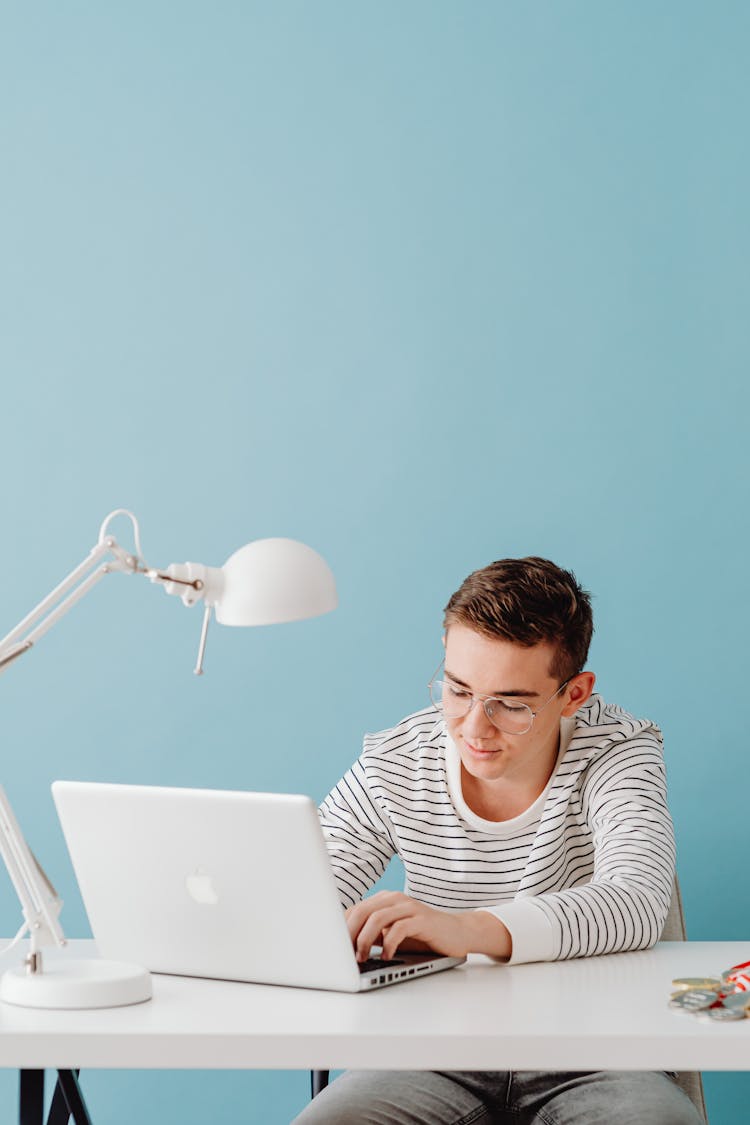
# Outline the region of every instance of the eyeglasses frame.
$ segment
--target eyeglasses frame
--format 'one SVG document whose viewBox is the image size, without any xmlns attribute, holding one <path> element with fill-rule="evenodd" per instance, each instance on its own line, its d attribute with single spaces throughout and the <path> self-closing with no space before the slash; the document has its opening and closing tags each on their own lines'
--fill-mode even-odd
<svg viewBox="0 0 750 1125">
<path fill-rule="evenodd" d="M 571 676 L 559 686 L 557 690 L 539 707 L 535 710 L 519 700 L 518 705 L 526 708 L 529 712 L 531 717 L 528 726 L 522 731 L 508 731 L 498 726 L 488 711 L 486 706 L 491 702 L 498 702 L 503 703 L 512 697 L 506 697 L 494 695 L 482 695 L 478 693 L 466 692 L 471 699 L 471 703 L 463 716 L 453 716 L 464 718 L 470 714 L 477 701 L 481 701 L 485 715 L 494 728 L 506 734 L 519 735 L 527 734 L 532 728 L 535 719 L 568 685 L 575 677 Z M 434 706 L 443 713 L 437 706 L 432 696 L 432 687 L 436 680 L 440 671 L 444 666 L 444 660 L 440 662 L 428 685 L 428 690 Z M 441 679 L 437 682 L 443 683 L 448 682 Z"/>
</svg>

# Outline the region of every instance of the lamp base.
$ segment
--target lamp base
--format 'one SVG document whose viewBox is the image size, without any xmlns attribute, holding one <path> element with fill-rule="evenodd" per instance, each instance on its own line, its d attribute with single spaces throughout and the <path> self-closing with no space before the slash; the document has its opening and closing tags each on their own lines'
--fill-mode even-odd
<svg viewBox="0 0 750 1125">
<path fill-rule="evenodd" d="M 119 962 L 94 959 L 86 960 L 69 960 L 62 958 L 46 965 L 43 972 L 29 973 L 23 964 L 6 971 L 0 979 L 0 1000 L 11 1005 L 47 1009 L 84 1009 L 107 1008 L 136 1004 L 149 1000 L 152 995 L 150 972 L 140 966 Z"/>
</svg>

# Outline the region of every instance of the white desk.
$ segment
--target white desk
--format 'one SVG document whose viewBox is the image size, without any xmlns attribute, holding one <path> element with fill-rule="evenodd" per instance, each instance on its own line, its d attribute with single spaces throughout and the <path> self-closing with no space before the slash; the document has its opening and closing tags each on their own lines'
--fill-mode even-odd
<svg viewBox="0 0 750 1125">
<path fill-rule="evenodd" d="M 750 957 L 750 942 L 662 943 L 650 951 L 555 963 L 503 967 L 478 956 L 458 969 L 366 994 L 355 995 L 155 975 L 153 1001 L 128 1008 L 78 1012 L 29 1010 L 0 1004 L 0 1062 L 6 1068 L 334 1069 L 351 1067 L 437 1069 L 583 1069 L 750 1070 L 750 1020 L 720 1024 L 670 1009 L 667 1004 L 673 977 L 711 974 Z M 69 956 L 91 956 L 93 943 L 71 942 Z M 18 961 L 19 948 L 0 959 L 0 969 Z"/>
</svg>

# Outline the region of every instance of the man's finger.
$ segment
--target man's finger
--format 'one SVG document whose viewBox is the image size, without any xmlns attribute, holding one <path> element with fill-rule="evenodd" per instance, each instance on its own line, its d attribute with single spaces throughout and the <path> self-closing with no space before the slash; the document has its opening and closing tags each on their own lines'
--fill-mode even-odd
<svg viewBox="0 0 750 1125">
<path fill-rule="evenodd" d="M 368 917 L 355 937 L 355 946 L 358 959 L 363 960 L 369 956 L 372 945 L 377 943 L 379 938 L 386 933 L 391 926 L 401 918 L 403 918 L 408 908 L 403 902 L 377 910 Z"/>
</svg>

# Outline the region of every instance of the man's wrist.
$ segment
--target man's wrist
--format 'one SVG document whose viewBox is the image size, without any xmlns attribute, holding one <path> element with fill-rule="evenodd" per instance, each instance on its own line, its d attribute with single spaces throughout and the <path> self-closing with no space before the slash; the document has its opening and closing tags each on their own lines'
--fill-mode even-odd
<svg viewBox="0 0 750 1125">
<path fill-rule="evenodd" d="M 512 937 L 510 932 L 504 924 L 492 914 L 487 911 L 477 910 L 468 912 L 464 915 L 467 925 L 468 933 L 467 952 L 484 954 L 500 960 L 508 960 L 512 953 Z"/>
</svg>

